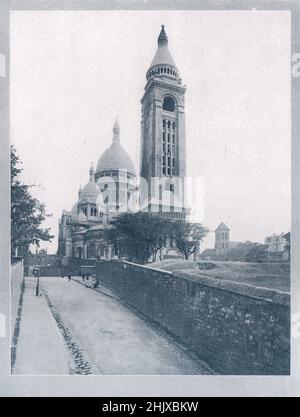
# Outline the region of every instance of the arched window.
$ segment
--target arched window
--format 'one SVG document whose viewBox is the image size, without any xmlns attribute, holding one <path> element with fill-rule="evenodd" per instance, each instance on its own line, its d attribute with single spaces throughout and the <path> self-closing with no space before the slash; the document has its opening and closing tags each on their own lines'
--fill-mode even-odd
<svg viewBox="0 0 300 417">
<path fill-rule="evenodd" d="M 163 110 L 169 111 L 170 112 L 174 112 L 175 108 L 175 102 L 173 98 L 168 96 L 164 98 L 163 103 Z"/>
<path fill-rule="evenodd" d="M 176 175 L 177 168 L 176 161 L 176 122 L 168 119 L 163 119 L 162 122 L 162 175 L 172 176 Z"/>
</svg>

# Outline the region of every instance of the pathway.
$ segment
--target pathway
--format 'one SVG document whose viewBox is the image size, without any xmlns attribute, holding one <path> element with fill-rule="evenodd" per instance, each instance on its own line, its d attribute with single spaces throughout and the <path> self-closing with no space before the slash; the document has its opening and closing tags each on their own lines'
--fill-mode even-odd
<svg viewBox="0 0 300 417">
<path fill-rule="evenodd" d="M 17 361 L 14 373 L 49 374 L 77 373 L 138 375 L 189 374 L 208 374 L 212 373 L 207 364 L 193 357 L 183 348 L 168 337 L 160 330 L 147 323 L 133 311 L 120 302 L 110 291 L 101 288 L 96 291 L 74 281 L 69 282 L 67 278 L 55 277 L 41 277 L 40 282 L 44 293 L 44 297 L 35 297 L 32 279 L 26 278 L 26 286 L 20 336 L 17 348 Z"/>
</svg>

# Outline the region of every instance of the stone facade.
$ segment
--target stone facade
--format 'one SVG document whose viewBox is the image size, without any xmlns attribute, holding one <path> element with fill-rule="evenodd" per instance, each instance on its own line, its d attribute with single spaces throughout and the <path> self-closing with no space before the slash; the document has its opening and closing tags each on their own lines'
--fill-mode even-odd
<svg viewBox="0 0 300 417">
<path fill-rule="evenodd" d="M 271 252 L 284 252 L 286 248 L 287 242 L 285 238 L 284 237 L 285 233 L 277 234 L 276 235 L 275 233 L 270 236 L 267 236 L 265 239 L 265 245 L 269 246 L 268 247 L 268 251 Z"/>
<path fill-rule="evenodd" d="M 223 223 L 221 223 L 217 228 L 215 231 L 215 250 L 216 256 L 224 255 L 229 248 L 229 237 L 230 229 Z"/>
<path fill-rule="evenodd" d="M 178 70 L 168 48 L 168 39 L 163 25 L 158 40 L 158 46 L 156 54 L 146 74 L 147 81 L 144 94 L 141 100 L 142 107 L 141 134 L 141 152 L 140 175 L 145 181 L 148 193 L 141 190 L 141 203 L 143 208 L 166 217 L 185 219 L 189 212 L 185 206 L 184 195 L 184 181 L 186 174 L 186 148 L 185 125 L 185 109 L 184 96 L 187 89 L 182 83 Z"/>
<path fill-rule="evenodd" d="M 59 222 L 59 232 L 58 253 L 62 262 L 62 266 L 67 266 L 76 259 L 96 260 L 97 259 L 111 259 L 114 255 L 112 246 L 107 244 L 104 238 L 105 232 L 111 228 L 110 220 L 120 212 L 134 210 L 137 203 L 137 184 L 135 170 L 132 162 L 126 151 L 122 147 L 120 143 L 120 128 L 119 123 L 116 119 L 113 129 L 113 139 L 112 144 L 100 157 L 98 162 L 96 172 L 92 165 L 89 171 L 89 181 L 84 187 L 79 189 L 78 198 L 71 211 L 63 210 L 61 218 Z"/>
</svg>

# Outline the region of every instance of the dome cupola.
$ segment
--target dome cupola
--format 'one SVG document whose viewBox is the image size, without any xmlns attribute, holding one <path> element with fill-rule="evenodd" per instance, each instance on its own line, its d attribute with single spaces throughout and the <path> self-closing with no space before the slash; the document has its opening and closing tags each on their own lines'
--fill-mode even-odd
<svg viewBox="0 0 300 417">
<path fill-rule="evenodd" d="M 99 159 L 96 170 L 95 176 L 96 182 L 99 177 L 103 176 L 112 172 L 112 171 L 127 170 L 127 173 L 132 176 L 136 176 L 134 165 L 130 157 L 126 151 L 120 143 L 120 126 L 117 118 L 113 127 L 113 138 L 112 143 L 109 148 L 105 150 Z"/>
<path fill-rule="evenodd" d="M 163 24 L 157 41 L 158 47 L 156 53 L 148 70 L 146 74 L 147 81 L 152 78 L 159 77 L 166 77 L 170 79 L 176 80 L 180 80 L 179 72 L 174 61 L 168 48 L 168 38 Z"/>
<path fill-rule="evenodd" d="M 80 192 L 79 200 L 82 204 L 82 202 L 86 202 L 95 204 L 100 193 L 100 189 L 99 188 L 95 182 L 95 170 L 92 164 L 89 171 L 89 181 L 83 188 Z"/>
</svg>

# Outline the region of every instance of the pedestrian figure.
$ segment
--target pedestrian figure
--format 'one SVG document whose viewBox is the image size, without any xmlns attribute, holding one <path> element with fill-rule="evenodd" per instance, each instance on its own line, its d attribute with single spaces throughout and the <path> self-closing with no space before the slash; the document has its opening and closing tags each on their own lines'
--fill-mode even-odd
<svg viewBox="0 0 300 417">
<path fill-rule="evenodd" d="M 85 276 L 82 272 L 82 281 L 86 280 L 85 279 Z"/>
<path fill-rule="evenodd" d="M 64 278 L 64 273 L 62 271 L 61 277 Z"/>
<path fill-rule="evenodd" d="M 86 279 L 89 280 L 89 273 L 86 274 Z"/>
<path fill-rule="evenodd" d="M 71 281 L 71 274 L 69 272 L 68 277 L 68 281 Z"/>
</svg>

